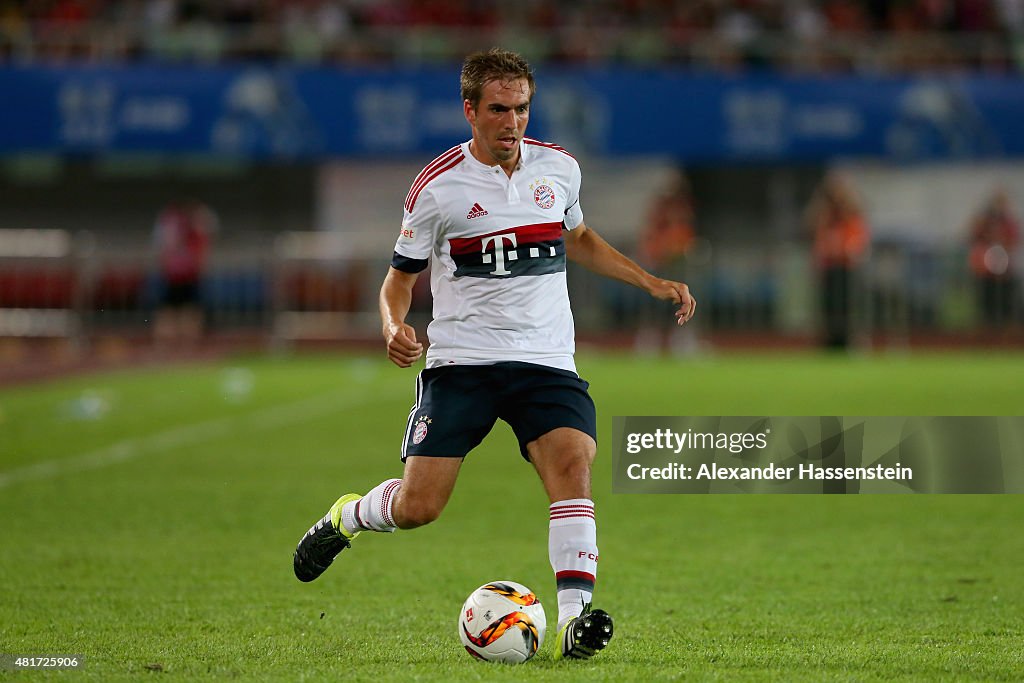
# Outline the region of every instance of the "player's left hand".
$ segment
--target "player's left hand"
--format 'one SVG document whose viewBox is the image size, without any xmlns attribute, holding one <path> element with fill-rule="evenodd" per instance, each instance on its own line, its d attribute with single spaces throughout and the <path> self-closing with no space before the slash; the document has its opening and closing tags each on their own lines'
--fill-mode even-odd
<svg viewBox="0 0 1024 683">
<path fill-rule="evenodd" d="M 675 313 L 677 325 L 681 326 L 687 322 L 693 317 L 696 307 L 696 299 L 690 294 L 688 286 L 684 283 L 666 280 L 656 280 L 650 290 L 651 295 L 657 298 L 673 302 L 679 306 Z"/>
</svg>

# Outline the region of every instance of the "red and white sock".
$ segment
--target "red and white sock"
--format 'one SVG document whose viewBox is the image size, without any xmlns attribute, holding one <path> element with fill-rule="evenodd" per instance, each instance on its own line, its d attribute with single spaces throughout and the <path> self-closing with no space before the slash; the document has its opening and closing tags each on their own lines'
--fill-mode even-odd
<svg viewBox="0 0 1024 683">
<path fill-rule="evenodd" d="M 392 507 L 397 493 L 402 483 L 402 479 L 390 479 L 383 482 L 371 490 L 360 499 L 343 505 L 341 513 L 341 523 L 345 530 L 352 534 L 362 531 L 392 532 L 397 528 L 392 515 Z"/>
<path fill-rule="evenodd" d="M 598 556 L 596 541 L 596 524 L 593 501 L 587 499 L 571 499 L 557 502 L 550 505 L 549 540 L 549 558 L 556 577 L 558 608 L 558 628 L 581 613 L 584 605 L 591 601 L 596 579 Z"/>
</svg>

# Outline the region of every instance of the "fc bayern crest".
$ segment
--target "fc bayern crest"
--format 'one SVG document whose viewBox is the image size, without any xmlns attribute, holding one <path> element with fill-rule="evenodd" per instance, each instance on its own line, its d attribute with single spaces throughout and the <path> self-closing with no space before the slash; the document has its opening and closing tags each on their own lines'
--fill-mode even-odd
<svg viewBox="0 0 1024 683">
<path fill-rule="evenodd" d="M 553 207 L 555 202 L 555 194 L 553 189 L 548 184 L 540 184 L 535 188 L 534 195 L 534 201 L 541 209 L 549 209 Z"/>
<path fill-rule="evenodd" d="M 429 422 L 431 421 L 429 417 L 423 416 L 417 420 L 412 439 L 413 444 L 419 444 L 424 440 L 427 435 Z"/>
</svg>

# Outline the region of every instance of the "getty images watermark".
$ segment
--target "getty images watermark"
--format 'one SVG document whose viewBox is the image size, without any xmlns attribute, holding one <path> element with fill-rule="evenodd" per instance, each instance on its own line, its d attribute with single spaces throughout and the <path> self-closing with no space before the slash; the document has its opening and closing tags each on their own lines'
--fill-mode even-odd
<svg viewBox="0 0 1024 683">
<path fill-rule="evenodd" d="M 614 454 L 613 492 L 623 493 L 1024 493 L 1024 417 L 733 417 L 614 417 L 613 430 Z"/>
</svg>

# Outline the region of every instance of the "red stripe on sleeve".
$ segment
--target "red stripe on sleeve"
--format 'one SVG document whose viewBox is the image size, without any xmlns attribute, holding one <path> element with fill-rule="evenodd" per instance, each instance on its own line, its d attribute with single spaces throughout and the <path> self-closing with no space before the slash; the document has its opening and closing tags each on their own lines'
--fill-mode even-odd
<svg viewBox="0 0 1024 683">
<path fill-rule="evenodd" d="M 544 142 L 530 138 L 524 138 L 523 140 L 525 144 L 551 149 L 562 153 L 571 158 L 576 158 L 564 148 L 556 144 Z"/>
<path fill-rule="evenodd" d="M 464 157 L 461 150 L 461 146 L 457 146 L 439 157 L 425 167 L 414 181 L 407 196 L 405 203 L 406 210 L 411 212 L 420 193 L 427 184 L 443 172 L 452 168 Z"/>
</svg>

